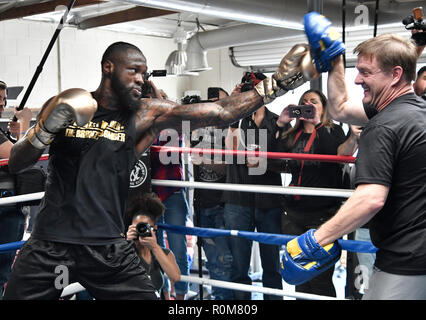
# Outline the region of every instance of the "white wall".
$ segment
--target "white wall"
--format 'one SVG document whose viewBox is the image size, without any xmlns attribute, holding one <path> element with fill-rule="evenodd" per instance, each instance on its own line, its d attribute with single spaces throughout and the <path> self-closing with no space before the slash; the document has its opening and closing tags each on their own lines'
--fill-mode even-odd
<svg viewBox="0 0 426 320">
<path fill-rule="evenodd" d="M 164 69 L 164 64 L 168 56 L 177 46 L 173 39 L 169 39 L 117 32 L 98 29 L 83 30 L 67 27 L 61 31 L 59 40 L 60 46 L 60 63 L 58 59 L 58 46 L 54 45 L 26 105 L 33 108 L 38 108 L 50 97 L 65 89 L 72 87 L 80 87 L 89 90 L 95 90 L 99 83 L 101 75 L 100 70 L 101 57 L 107 46 L 116 41 L 125 41 L 136 45 L 142 50 L 148 61 L 148 70 Z M 57 27 L 57 23 L 38 22 L 19 19 L 0 22 L 0 38 L 3 42 L 0 46 L 0 79 L 4 81 L 10 86 L 24 86 L 24 90 L 17 99 L 9 101 L 9 106 L 19 105 L 28 86 Z M 230 84 L 229 73 L 222 77 L 219 75 L 221 70 L 230 70 L 231 62 L 223 53 L 221 49 L 209 54 L 209 59 L 214 69 L 205 74 L 200 73 L 200 77 L 166 77 L 150 78 L 156 83 L 157 87 L 162 88 L 172 100 L 179 100 L 187 90 L 196 89 L 206 95 L 208 86 L 212 85 L 217 86 L 224 76 Z"/>
<path fill-rule="evenodd" d="M 207 53 L 208 64 L 213 70 L 200 72 L 198 77 L 191 77 L 191 87 L 195 90 L 201 91 L 201 99 L 207 99 L 207 87 L 221 87 L 227 91 L 230 94 L 235 87 L 240 82 L 244 72 L 244 69 L 233 66 L 229 57 L 227 48 L 223 48 L 221 49 L 209 50 Z"/>
</svg>

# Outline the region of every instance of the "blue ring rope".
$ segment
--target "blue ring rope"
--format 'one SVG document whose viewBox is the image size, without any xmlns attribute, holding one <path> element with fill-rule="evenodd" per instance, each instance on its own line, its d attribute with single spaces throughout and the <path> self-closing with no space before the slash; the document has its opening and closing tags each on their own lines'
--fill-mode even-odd
<svg viewBox="0 0 426 320">
<path fill-rule="evenodd" d="M 172 232 L 183 234 L 188 234 L 203 237 L 233 236 L 237 236 L 267 244 L 283 245 L 297 236 L 292 235 L 288 235 L 243 231 L 234 231 L 228 230 L 207 228 L 189 227 L 180 226 L 158 223 L 159 227 Z M 347 240 L 338 239 L 338 243 L 341 245 L 342 249 L 352 252 L 369 253 L 374 253 L 378 250 L 372 243 L 367 241 Z"/>
<path fill-rule="evenodd" d="M 297 236 L 267 233 L 216 229 L 210 228 L 188 227 L 158 223 L 159 227 L 168 231 L 181 234 L 185 234 L 203 237 L 236 236 L 256 241 L 262 243 L 276 245 L 283 245 Z M 345 250 L 352 252 L 369 253 L 374 253 L 378 250 L 371 242 L 352 240 L 345 240 L 339 239 L 338 241 L 344 251 Z M 0 254 L 6 252 L 15 251 L 21 248 L 25 241 L 20 241 L 0 245 Z"/>
</svg>

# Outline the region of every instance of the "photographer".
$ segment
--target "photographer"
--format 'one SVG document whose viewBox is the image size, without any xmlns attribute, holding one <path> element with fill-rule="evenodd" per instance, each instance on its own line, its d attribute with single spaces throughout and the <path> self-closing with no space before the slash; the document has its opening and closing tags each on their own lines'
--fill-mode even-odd
<svg viewBox="0 0 426 320">
<path fill-rule="evenodd" d="M 22 206 L 11 204 L 13 205 L 4 205 L 0 207 L 0 244 L 8 243 L 18 241 L 22 239 L 24 233 L 26 216 Z M 19 139 L 22 135 L 21 133 L 28 129 L 32 115 L 31 110 L 25 107 L 22 111 L 15 110 L 15 115 L 19 121 L 10 121 L 8 125 L 11 133 Z M 3 291 L 5 285 L 8 281 L 15 255 L 15 251 L 11 252 L 0 254 L 0 300 L 2 299 Z M 16 191 L 15 184 L 15 177 L 9 173 L 7 165 L 0 168 L 0 197 L 6 197 L 15 195 Z M 11 149 L 13 145 L 12 141 L 8 137 L 6 133 L 0 127 L 0 159 L 9 158 Z M 7 94 L 8 88 L 5 82 L 0 80 L 0 118 L 7 104 Z"/>
<path fill-rule="evenodd" d="M 221 199 L 222 195 L 222 190 L 195 189 L 193 202 L 197 226 L 204 228 L 209 228 L 224 229 L 224 205 Z M 225 281 L 229 281 L 230 277 L 232 262 L 232 255 L 230 249 L 229 237 L 214 237 L 212 238 L 200 238 L 206 258 L 206 267 L 208 270 L 210 279 Z M 194 180 L 206 183 L 226 183 L 226 166 L 224 157 L 216 157 L 212 155 L 199 154 L 196 152 L 191 153 L 191 159 L 193 166 Z M 201 128 L 191 132 L 191 148 L 221 149 L 224 144 L 224 138 L 222 134 L 216 134 L 223 131 L 217 126 L 212 126 Z M 211 300 L 231 300 L 233 296 L 232 290 L 213 286 Z M 209 101 L 216 101 L 224 98 L 230 95 L 223 89 L 218 87 L 209 87 L 207 93 Z"/>
<path fill-rule="evenodd" d="M 223 191 L 225 229 L 232 230 L 252 231 L 280 234 L 280 224 L 282 211 L 280 195 L 235 191 Z M 276 138 L 278 129 L 276 122 L 278 117 L 263 105 L 252 114 L 231 126 L 225 141 L 227 149 L 234 150 L 249 150 L 257 147 L 262 151 L 276 151 L 278 142 Z M 232 163 L 227 163 L 226 183 L 243 184 L 252 184 L 281 186 L 281 175 L 269 169 L 272 162 L 268 159 L 259 157 L 247 157 L 241 161 L 234 155 Z M 230 281 L 245 284 L 251 284 L 252 280 L 249 275 L 252 250 L 252 241 L 235 237 L 230 237 L 231 252 L 233 258 Z M 262 269 L 262 283 L 264 287 L 282 289 L 282 280 L 279 270 L 279 246 L 260 243 L 259 247 Z M 259 72 L 245 72 L 240 84 L 236 86 L 230 96 L 250 90 L 267 76 Z M 234 300 L 250 300 L 252 297 L 250 292 L 234 290 Z M 282 297 L 266 294 L 263 300 L 282 300 Z"/>
<path fill-rule="evenodd" d="M 361 129 L 351 125 L 351 133 L 347 139 L 341 126 L 333 123 L 329 116 L 327 99 L 321 91 L 311 89 L 303 93 L 299 101 L 299 106 L 306 105 L 315 107 L 312 118 L 297 117 L 293 127 L 283 132 L 280 138 L 280 152 L 315 154 L 342 155 L 352 155 L 356 150 Z M 334 197 L 326 197 L 291 195 L 285 195 L 285 213 L 282 226 L 284 234 L 301 234 L 312 228 L 316 228 L 329 219 L 341 205 L 343 199 Z M 342 184 L 342 168 L 340 164 L 326 162 L 298 160 L 289 160 L 284 171 L 292 176 L 290 186 L 324 188 L 345 188 Z M 308 282 L 296 286 L 296 292 L 301 292 L 335 297 L 336 293 L 332 279 L 334 270 L 330 269 Z M 286 126 L 294 119 L 289 112 L 289 107 L 285 107 L 277 121 L 279 127 Z"/>
<path fill-rule="evenodd" d="M 404 25 L 407 30 L 411 30 L 412 35 L 411 40 L 417 45 L 416 49 L 417 55 L 419 58 L 423 51 L 426 44 L 426 24 L 423 20 L 423 11 L 422 7 L 417 7 L 412 10 L 412 14 L 409 15 L 402 20 L 402 24 Z"/>
<path fill-rule="evenodd" d="M 127 233 L 127 240 L 134 240 L 138 254 L 141 259 L 141 264 L 146 270 L 155 288 L 159 293 L 162 288 L 164 283 L 164 272 L 170 280 L 174 282 L 179 282 L 181 274 L 173 253 L 167 248 L 160 247 L 157 243 L 155 234 L 157 230 L 156 222 L 165 213 L 165 207 L 158 197 L 154 193 L 145 194 L 138 198 L 128 205 L 127 216 L 131 219 L 132 223 L 129 227 Z"/>
</svg>

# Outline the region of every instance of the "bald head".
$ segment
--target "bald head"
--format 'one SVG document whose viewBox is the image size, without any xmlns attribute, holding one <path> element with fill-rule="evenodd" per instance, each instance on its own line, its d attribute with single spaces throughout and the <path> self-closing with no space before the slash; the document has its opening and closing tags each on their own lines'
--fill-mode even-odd
<svg viewBox="0 0 426 320">
<path fill-rule="evenodd" d="M 137 47 L 136 46 L 126 42 L 115 42 L 108 47 L 104 53 L 102 57 L 101 63 L 102 67 L 106 61 L 116 62 L 116 60 L 122 58 L 124 54 L 125 55 L 131 54 L 131 52 L 135 53 L 143 57 L 143 59 L 146 63 L 146 59 L 141 50 Z"/>
</svg>

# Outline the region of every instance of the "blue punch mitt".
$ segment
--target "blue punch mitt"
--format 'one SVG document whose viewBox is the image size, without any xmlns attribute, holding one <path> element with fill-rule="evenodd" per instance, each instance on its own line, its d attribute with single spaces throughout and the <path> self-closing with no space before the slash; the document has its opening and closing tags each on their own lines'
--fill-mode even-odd
<svg viewBox="0 0 426 320">
<path fill-rule="evenodd" d="M 313 235 L 315 230 L 312 229 L 288 242 L 284 249 L 284 252 L 281 263 L 281 274 L 285 282 L 292 285 L 300 285 L 310 280 L 331 267 L 339 260 L 341 253 L 341 248 L 337 241 L 323 247 L 317 242 Z"/>
<path fill-rule="evenodd" d="M 328 72 L 331 68 L 331 61 L 336 57 L 345 51 L 345 45 L 340 39 L 341 34 L 333 27 L 331 26 L 331 22 L 324 16 L 316 12 L 310 12 L 304 16 L 304 29 L 311 47 L 311 51 L 318 72 Z"/>
</svg>

